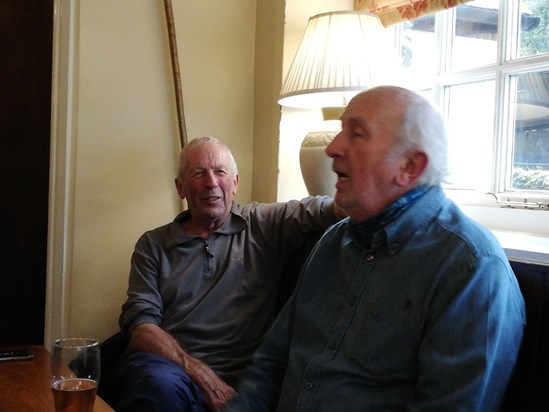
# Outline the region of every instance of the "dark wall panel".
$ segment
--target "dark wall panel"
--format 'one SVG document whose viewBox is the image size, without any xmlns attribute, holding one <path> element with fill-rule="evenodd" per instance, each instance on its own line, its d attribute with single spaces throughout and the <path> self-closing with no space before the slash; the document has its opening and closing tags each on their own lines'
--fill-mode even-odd
<svg viewBox="0 0 549 412">
<path fill-rule="evenodd" d="M 0 194 L 1 202 L 0 211 L 0 345 L 23 344 L 42 344 L 44 336 L 44 309 L 45 303 L 49 162 L 50 136 L 53 0 L 0 0 Z"/>
</svg>

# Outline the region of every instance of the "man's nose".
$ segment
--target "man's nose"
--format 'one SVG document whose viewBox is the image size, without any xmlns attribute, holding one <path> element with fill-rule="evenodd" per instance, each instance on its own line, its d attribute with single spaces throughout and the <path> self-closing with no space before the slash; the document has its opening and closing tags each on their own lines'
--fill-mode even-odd
<svg viewBox="0 0 549 412">
<path fill-rule="evenodd" d="M 341 155 L 340 150 L 340 144 L 341 136 L 343 132 L 341 130 L 334 138 L 327 147 L 326 146 L 325 152 L 329 157 L 333 158 Z"/>
<path fill-rule="evenodd" d="M 208 172 L 206 176 L 206 183 L 207 187 L 213 187 L 217 186 L 217 178 L 214 172 L 212 171 L 213 172 Z"/>
</svg>

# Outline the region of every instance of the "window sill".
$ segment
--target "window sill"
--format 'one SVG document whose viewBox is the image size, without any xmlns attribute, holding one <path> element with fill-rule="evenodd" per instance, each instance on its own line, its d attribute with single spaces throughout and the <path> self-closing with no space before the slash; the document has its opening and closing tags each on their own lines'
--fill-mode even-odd
<svg viewBox="0 0 549 412">
<path fill-rule="evenodd" d="M 461 209 L 469 216 L 490 230 L 500 242 L 510 260 L 549 265 L 549 210 L 526 210 L 505 208 L 490 206 L 474 206 L 461 204 Z"/>
<path fill-rule="evenodd" d="M 503 247 L 507 256 L 510 260 L 549 265 L 549 238 L 536 236 L 530 234 L 492 230 L 492 231 Z"/>
</svg>

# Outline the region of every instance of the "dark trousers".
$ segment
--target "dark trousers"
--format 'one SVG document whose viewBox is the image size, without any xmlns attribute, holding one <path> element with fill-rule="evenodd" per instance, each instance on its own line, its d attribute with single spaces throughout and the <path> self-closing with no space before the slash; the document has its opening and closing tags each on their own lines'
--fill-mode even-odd
<svg viewBox="0 0 549 412">
<path fill-rule="evenodd" d="M 172 361 L 160 356 L 141 352 L 128 352 L 123 355 L 102 379 L 100 383 L 100 395 L 116 412 L 204 412 L 202 392 L 181 367 Z"/>
</svg>

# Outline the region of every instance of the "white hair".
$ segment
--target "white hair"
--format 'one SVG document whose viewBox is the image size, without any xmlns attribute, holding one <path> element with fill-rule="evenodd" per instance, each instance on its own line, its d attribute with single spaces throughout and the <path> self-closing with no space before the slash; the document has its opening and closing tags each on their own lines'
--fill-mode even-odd
<svg viewBox="0 0 549 412">
<path fill-rule="evenodd" d="M 207 136 L 196 138 L 185 145 L 181 150 L 178 156 L 177 176 L 181 179 L 184 175 L 185 168 L 186 164 L 186 157 L 188 152 L 192 149 L 196 147 L 207 145 L 218 145 L 222 147 L 226 152 L 229 158 L 231 172 L 233 175 L 237 175 L 238 171 L 236 163 L 233 155 L 231 151 L 228 146 L 219 139 L 213 137 Z"/>
</svg>

